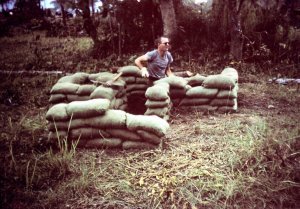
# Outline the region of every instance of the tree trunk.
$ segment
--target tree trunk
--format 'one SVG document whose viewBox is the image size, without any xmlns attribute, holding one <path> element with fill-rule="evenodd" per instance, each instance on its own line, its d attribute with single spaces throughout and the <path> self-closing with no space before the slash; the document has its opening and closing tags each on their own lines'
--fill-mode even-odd
<svg viewBox="0 0 300 209">
<path fill-rule="evenodd" d="M 66 21 L 66 17 L 64 8 L 63 4 L 60 4 L 62 16 L 63 22 L 63 24 L 66 28 L 67 24 Z"/>
<path fill-rule="evenodd" d="M 172 0 L 160 0 L 160 7 L 163 24 L 163 35 L 168 37 L 172 39 L 172 38 L 176 37 L 177 27 L 177 25 L 175 13 L 173 2 Z"/>
<path fill-rule="evenodd" d="M 230 57 L 235 60 L 239 62 L 242 58 L 243 46 L 243 41 L 241 23 L 240 10 L 242 2 L 243 1 L 235 0 L 228 0 L 229 17 L 230 37 L 231 37 L 230 44 Z"/>
</svg>

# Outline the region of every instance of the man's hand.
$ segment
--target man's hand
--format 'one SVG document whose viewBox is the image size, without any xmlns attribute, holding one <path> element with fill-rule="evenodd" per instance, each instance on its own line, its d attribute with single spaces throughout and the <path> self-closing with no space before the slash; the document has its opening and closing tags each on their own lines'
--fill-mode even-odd
<svg viewBox="0 0 300 209">
<path fill-rule="evenodd" d="M 141 73 L 142 77 L 149 77 L 149 74 L 146 67 L 142 67 L 144 68 L 141 68 Z"/>
</svg>

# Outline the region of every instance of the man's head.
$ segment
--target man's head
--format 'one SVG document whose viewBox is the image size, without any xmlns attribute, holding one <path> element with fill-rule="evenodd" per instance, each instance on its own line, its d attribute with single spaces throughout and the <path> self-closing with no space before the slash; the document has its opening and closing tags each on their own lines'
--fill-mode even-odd
<svg viewBox="0 0 300 209">
<path fill-rule="evenodd" d="M 163 51 L 168 51 L 170 49 L 169 38 L 163 36 L 158 38 L 155 40 L 156 47 L 157 45 L 158 50 Z"/>
</svg>

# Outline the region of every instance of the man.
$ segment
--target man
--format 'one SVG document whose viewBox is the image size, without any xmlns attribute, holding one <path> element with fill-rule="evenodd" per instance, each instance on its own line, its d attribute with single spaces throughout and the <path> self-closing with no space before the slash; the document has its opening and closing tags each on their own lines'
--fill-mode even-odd
<svg viewBox="0 0 300 209">
<path fill-rule="evenodd" d="M 169 40 L 167 37 L 161 37 L 157 39 L 156 38 L 155 42 L 157 49 L 151 51 L 146 53 L 146 54 L 139 57 L 135 60 L 135 63 L 141 70 L 142 77 L 148 77 L 150 81 L 154 82 L 152 81 L 158 80 L 167 76 L 169 76 L 173 75 L 173 74 L 170 68 L 170 65 L 173 61 L 172 55 L 169 51 L 170 47 Z M 143 66 L 143 62 L 147 62 L 147 67 Z"/>
</svg>

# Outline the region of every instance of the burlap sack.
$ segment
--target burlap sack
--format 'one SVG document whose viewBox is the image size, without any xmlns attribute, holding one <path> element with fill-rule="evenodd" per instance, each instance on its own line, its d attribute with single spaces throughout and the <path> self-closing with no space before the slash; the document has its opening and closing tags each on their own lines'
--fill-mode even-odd
<svg viewBox="0 0 300 209">
<path fill-rule="evenodd" d="M 59 79 L 57 83 L 67 83 L 82 84 L 86 83 L 88 80 L 89 74 L 81 72 L 79 72 L 72 75 L 66 76 L 65 76 Z"/>
<path fill-rule="evenodd" d="M 131 149 L 152 149 L 156 148 L 156 146 L 150 143 L 144 142 L 128 141 L 126 141 L 122 143 L 122 148 L 126 150 Z"/>
<path fill-rule="evenodd" d="M 165 100 L 169 98 L 169 86 L 168 86 L 164 84 L 162 85 L 155 85 L 151 87 L 149 87 L 146 91 L 145 95 L 147 99 L 154 100 Z"/>
<path fill-rule="evenodd" d="M 65 103 L 61 103 L 53 106 L 47 111 L 46 115 L 46 119 L 49 121 L 67 121 L 71 118 L 70 115 L 68 115 L 66 110 L 67 106 L 67 104 Z"/>
<path fill-rule="evenodd" d="M 161 83 L 167 83 L 170 85 L 171 89 L 172 87 L 183 88 L 187 85 L 188 81 L 181 77 L 175 76 L 169 76 L 171 77 L 166 77 L 161 79 L 154 82 L 154 85 Z"/>
<path fill-rule="evenodd" d="M 148 108 L 145 113 L 144 115 L 154 115 L 158 116 L 162 118 L 166 115 L 169 114 L 169 108 L 167 107 L 163 107 L 165 108 Z"/>
<path fill-rule="evenodd" d="M 169 124 L 163 119 L 162 119 L 157 116 L 134 115 L 128 113 L 127 112 L 127 117 L 126 124 L 128 129 L 133 131 L 142 130 L 148 131 L 157 135 L 160 137 L 164 136 L 169 128 Z"/>
<path fill-rule="evenodd" d="M 51 94 L 49 101 L 49 102 L 53 104 L 58 103 L 62 103 L 66 102 L 67 99 L 65 94 Z"/>
<path fill-rule="evenodd" d="M 141 77 L 141 73 L 140 69 L 136 66 L 125 66 L 123 67 L 122 67 L 118 69 L 118 73 L 122 72 L 122 76 L 130 76 Z"/>
<path fill-rule="evenodd" d="M 137 82 L 136 81 L 136 77 L 134 76 L 122 76 L 121 79 L 125 81 L 127 85 L 130 84 Z"/>
<path fill-rule="evenodd" d="M 135 141 L 141 141 L 141 137 L 136 133 L 134 131 L 130 131 L 127 129 L 106 129 L 106 133 L 107 131 L 112 137 L 117 138 L 118 138 L 126 140 Z"/>
<path fill-rule="evenodd" d="M 96 86 L 92 84 L 86 84 L 84 85 L 80 85 L 76 93 L 78 95 L 87 95 L 89 96 L 96 88 Z"/>
<path fill-rule="evenodd" d="M 149 108 L 160 108 L 167 107 L 171 102 L 170 98 L 168 98 L 165 100 L 158 101 L 152 100 L 147 100 L 145 104 L 146 107 Z"/>
<path fill-rule="evenodd" d="M 218 89 L 214 88 L 205 88 L 202 86 L 197 86 L 199 87 L 194 87 L 187 91 L 186 94 L 187 97 L 196 98 L 213 98 L 217 95 L 218 91 Z"/>
<path fill-rule="evenodd" d="M 223 75 L 227 76 L 231 78 L 237 83 L 238 81 L 238 73 L 236 69 L 230 67 L 226 67 L 221 73 L 221 75 Z"/>
<path fill-rule="evenodd" d="M 129 92 L 135 90 L 146 90 L 149 86 L 146 84 L 130 84 L 126 86 L 126 92 Z"/>
<path fill-rule="evenodd" d="M 206 78 L 206 77 L 199 74 L 195 74 L 197 75 L 190 77 L 184 79 L 188 81 L 188 85 L 193 86 L 193 87 L 196 86 L 201 86 L 203 82 Z"/>
<path fill-rule="evenodd" d="M 69 83 L 56 83 L 52 88 L 50 92 L 52 94 L 76 94 L 77 91 L 80 85 L 79 84 Z"/>
<path fill-rule="evenodd" d="M 136 77 L 136 82 L 134 83 L 139 84 L 144 84 L 149 85 L 149 79 L 148 78 L 140 77 Z"/>
<path fill-rule="evenodd" d="M 132 91 L 127 93 L 128 96 L 140 96 L 145 97 L 145 91 L 147 90 L 134 90 Z"/>
<path fill-rule="evenodd" d="M 210 103 L 211 106 L 232 106 L 232 108 L 235 104 L 235 103 L 233 99 L 213 99 Z"/>
<path fill-rule="evenodd" d="M 187 106 L 202 105 L 207 104 L 212 100 L 208 98 L 184 98 L 179 104 L 179 106 Z"/>
<path fill-rule="evenodd" d="M 73 115 L 72 118 L 84 118 L 93 117 L 98 115 L 102 115 L 108 110 L 110 105 L 110 101 L 107 99 L 91 99 L 93 100 L 81 101 L 75 101 L 68 104 L 66 108 L 67 113 L 69 116 Z"/>
<path fill-rule="evenodd" d="M 68 94 L 66 95 L 67 99 L 68 102 L 79 101 L 85 101 L 90 100 L 90 96 L 86 95 L 78 95 Z"/>
<path fill-rule="evenodd" d="M 86 143 L 85 147 L 88 148 L 117 148 L 122 146 L 122 140 L 117 138 L 104 138 L 106 139 L 101 138 L 100 139 L 96 139 L 88 140 Z"/>
<path fill-rule="evenodd" d="M 117 109 L 121 110 L 126 111 L 128 107 L 128 104 L 126 103 L 124 104 L 123 104 Z"/>
<path fill-rule="evenodd" d="M 230 77 L 220 74 L 218 75 L 211 75 L 209 76 L 204 80 L 202 85 L 206 88 L 210 88 L 225 89 L 233 89 L 236 83 L 234 79 Z"/>
<path fill-rule="evenodd" d="M 162 139 L 156 135 L 152 133 L 142 130 L 137 130 L 137 132 L 139 135 L 143 140 L 143 141 L 151 143 L 156 145 L 160 144 L 160 143 Z"/>
<path fill-rule="evenodd" d="M 70 139 L 80 139 L 84 138 L 84 139 L 101 138 L 106 138 L 111 136 L 107 133 L 107 132 L 103 130 L 90 127 L 85 127 L 83 128 L 78 128 L 72 129 L 69 131 L 70 133 L 69 135 Z"/>
<path fill-rule="evenodd" d="M 99 98 L 103 98 L 111 100 L 114 98 L 117 93 L 117 91 L 115 91 L 111 88 L 110 87 L 98 86 L 92 93 L 90 96 L 91 99 Z"/>
<path fill-rule="evenodd" d="M 107 110 L 104 115 L 96 117 L 90 118 L 85 119 L 85 123 L 86 123 L 88 127 L 103 128 L 125 128 L 126 126 L 126 112 L 125 112 L 121 110 Z"/>
<path fill-rule="evenodd" d="M 238 85 L 237 85 L 231 90 L 220 90 L 216 96 L 216 98 L 229 99 L 237 98 L 238 90 L 237 92 L 238 88 Z"/>
<path fill-rule="evenodd" d="M 102 83 L 104 83 L 111 80 L 115 78 L 117 74 L 115 74 L 108 72 L 99 72 L 101 73 L 91 74 L 90 74 L 88 78 L 90 81 L 94 81 Z"/>
</svg>

